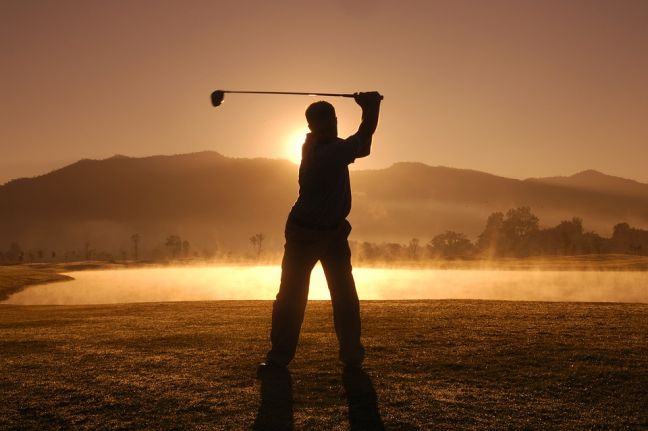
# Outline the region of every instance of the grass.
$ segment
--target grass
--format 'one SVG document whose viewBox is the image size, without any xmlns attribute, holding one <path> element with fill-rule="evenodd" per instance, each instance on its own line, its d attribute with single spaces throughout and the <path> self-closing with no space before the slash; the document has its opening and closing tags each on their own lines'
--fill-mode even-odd
<svg viewBox="0 0 648 431">
<path fill-rule="evenodd" d="M 648 304 L 548 303 L 450 300 L 446 301 L 371 301 L 362 303 L 363 337 L 368 353 L 366 366 L 371 385 L 377 396 L 377 409 L 387 430 L 583 429 L 648 430 Z M 47 429 L 153 429 L 228 430 L 251 429 L 261 409 L 261 385 L 254 378 L 255 364 L 263 357 L 268 345 L 271 303 L 262 301 L 227 301 L 217 302 L 131 304 L 104 306 L 0 306 L 0 429 L 42 430 Z M 349 430 L 348 388 L 336 363 L 337 354 L 329 302 L 310 301 L 296 360 L 291 364 L 292 378 L 289 411 L 296 430 Z"/>
<path fill-rule="evenodd" d="M 0 301 L 6 300 L 9 296 L 22 290 L 26 287 L 32 285 L 49 283 L 59 281 L 71 280 L 72 278 L 68 276 L 60 274 L 58 269 L 46 266 L 38 265 L 0 265 Z"/>
</svg>

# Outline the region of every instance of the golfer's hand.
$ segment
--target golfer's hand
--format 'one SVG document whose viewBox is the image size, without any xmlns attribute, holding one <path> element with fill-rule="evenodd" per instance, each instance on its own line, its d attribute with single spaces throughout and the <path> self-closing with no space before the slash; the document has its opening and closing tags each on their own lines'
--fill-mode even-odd
<svg viewBox="0 0 648 431">
<path fill-rule="evenodd" d="M 380 93 L 376 91 L 370 92 L 364 92 L 354 93 L 354 99 L 357 104 L 363 108 L 379 105 L 383 98 L 383 97 Z"/>
</svg>

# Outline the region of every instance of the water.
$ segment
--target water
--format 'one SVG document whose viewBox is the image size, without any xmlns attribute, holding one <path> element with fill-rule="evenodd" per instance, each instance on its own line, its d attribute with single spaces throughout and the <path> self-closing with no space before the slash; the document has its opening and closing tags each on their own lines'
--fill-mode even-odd
<svg viewBox="0 0 648 431">
<path fill-rule="evenodd" d="M 482 299 L 505 300 L 615 302 L 648 302 L 648 272 L 548 271 L 454 270 L 354 268 L 354 274 L 360 298 L 370 300 L 415 299 Z M 34 286 L 10 297 L 4 304 L 41 305 L 68 305 L 207 300 L 273 300 L 279 286 L 280 272 L 279 266 L 209 266 L 205 267 L 166 267 L 73 272 L 66 274 L 76 278 L 72 281 Z M 330 299 L 323 272 L 318 264 L 311 277 L 310 299 Z"/>
</svg>

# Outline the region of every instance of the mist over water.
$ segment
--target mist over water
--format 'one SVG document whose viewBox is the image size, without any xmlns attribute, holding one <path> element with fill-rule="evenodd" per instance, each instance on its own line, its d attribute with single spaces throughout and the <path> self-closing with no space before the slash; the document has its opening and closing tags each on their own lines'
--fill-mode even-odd
<svg viewBox="0 0 648 431">
<path fill-rule="evenodd" d="M 584 271 L 538 271 L 401 269 L 355 268 L 354 274 L 360 300 L 433 299 L 468 299 L 607 302 L 648 302 L 648 272 Z M 37 305 L 69 305 L 208 300 L 274 300 L 279 285 L 281 270 L 279 266 L 212 266 L 208 267 L 174 267 L 127 269 L 74 272 L 66 274 L 76 278 L 72 281 L 31 287 L 10 297 L 4 304 Z M 322 269 L 318 264 L 311 277 L 309 300 L 328 300 L 330 297 Z"/>
</svg>

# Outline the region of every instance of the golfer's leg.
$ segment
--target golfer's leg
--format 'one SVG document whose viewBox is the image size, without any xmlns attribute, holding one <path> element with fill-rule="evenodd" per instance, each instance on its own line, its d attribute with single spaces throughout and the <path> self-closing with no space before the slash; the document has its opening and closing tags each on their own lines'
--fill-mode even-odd
<svg viewBox="0 0 648 431">
<path fill-rule="evenodd" d="M 282 264 L 281 285 L 273 305 L 271 339 L 272 346 L 266 358 L 270 361 L 282 365 L 286 365 L 294 358 L 308 296 L 309 278 L 316 261 L 311 248 L 287 238 Z"/>
<path fill-rule="evenodd" d="M 346 235 L 345 234 L 333 240 L 321 260 L 331 295 L 336 333 L 340 346 L 339 359 L 347 365 L 360 365 L 364 358 L 364 348 L 361 342 L 361 328 L 359 302 L 353 277 L 350 259 L 351 255 Z"/>
</svg>

